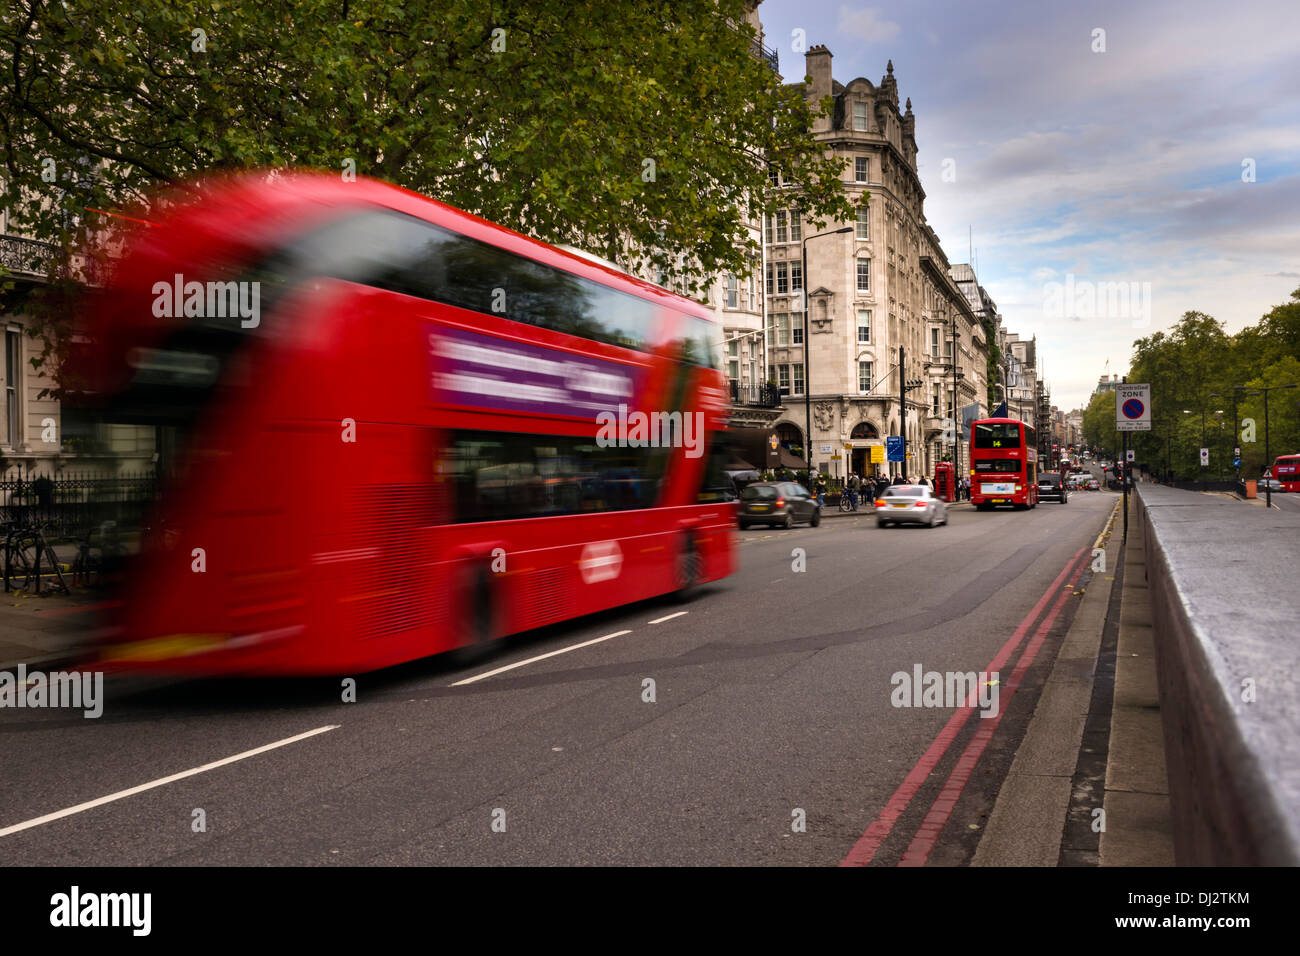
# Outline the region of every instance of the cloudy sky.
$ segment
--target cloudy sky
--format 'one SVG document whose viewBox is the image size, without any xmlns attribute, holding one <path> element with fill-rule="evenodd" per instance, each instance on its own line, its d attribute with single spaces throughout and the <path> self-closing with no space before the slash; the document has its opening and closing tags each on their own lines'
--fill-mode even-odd
<svg viewBox="0 0 1300 956">
<path fill-rule="evenodd" d="M 843 83 L 862 75 L 877 84 L 892 57 L 901 99 L 912 98 L 927 216 L 952 262 L 968 261 L 968 228 L 972 231 L 979 277 L 997 303 L 1009 330 L 1039 337 L 1039 355 L 1056 405 L 1067 409 L 1085 404 L 1108 360 L 1110 373 L 1125 374 L 1134 339 L 1171 325 L 1188 309 L 1210 313 L 1235 332 L 1300 288 L 1300 4 L 1294 0 L 1142 2 L 1015 0 L 996 4 L 924 0 L 877 6 L 833 0 L 766 0 L 760 8 L 769 46 L 777 50 L 786 80 L 802 79 L 804 54 L 794 52 L 793 30 L 831 49 L 834 78 Z"/>
</svg>

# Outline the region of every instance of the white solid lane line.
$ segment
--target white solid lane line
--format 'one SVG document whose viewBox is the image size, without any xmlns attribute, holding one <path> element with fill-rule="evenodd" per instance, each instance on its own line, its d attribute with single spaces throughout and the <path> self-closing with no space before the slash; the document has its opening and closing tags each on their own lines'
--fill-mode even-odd
<svg viewBox="0 0 1300 956">
<path fill-rule="evenodd" d="M 601 637 L 576 644 L 521 661 L 500 667 L 453 683 L 451 687 L 466 685 L 532 663 L 631 633 L 631 630 L 622 630 Z"/>
<path fill-rule="evenodd" d="M 0 837 L 38 826 L 106 804 L 244 759 L 338 728 L 341 725 L 328 725 L 259 747 L 137 786 L 1 829 Z"/>
<path fill-rule="evenodd" d="M 647 622 L 652 625 L 662 623 L 687 614 L 687 611 L 681 611 Z"/>
</svg>

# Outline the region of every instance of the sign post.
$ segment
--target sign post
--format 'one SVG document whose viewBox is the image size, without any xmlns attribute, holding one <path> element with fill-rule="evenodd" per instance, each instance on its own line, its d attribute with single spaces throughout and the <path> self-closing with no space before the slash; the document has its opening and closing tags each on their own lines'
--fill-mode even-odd
<svg viewBox="0 0 1300 956">
<path fill-rule="evenodd" d="M 1122 481 L 1124 517 L 1124 528 L 1123 537 L 1126 542 L 1128 526 L 1128 492 L 1132 466 L 1128 462 L 1129 455 L 1128 444 L 1129 431 L 1151 431 L 1151 384 L 1128 384 L 1126 378 L 1123 383 L 1116 387 L 1116 429 L 1123 433 L 1125 467 L 1122 473 Z"/>
</svg>

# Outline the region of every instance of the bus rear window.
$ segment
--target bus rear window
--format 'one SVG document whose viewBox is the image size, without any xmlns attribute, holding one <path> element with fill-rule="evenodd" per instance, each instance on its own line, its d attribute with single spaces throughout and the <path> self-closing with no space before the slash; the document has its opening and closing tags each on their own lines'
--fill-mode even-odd
<svg viewBox="0 0 1300 956">
<path fill-rule="evenodd" d="M 974 447 L 978 449 L 1018 448 L 1020 444 L 1020 425 L 1016 423 L 982 423 L 974 425 Z"/>
</svg>

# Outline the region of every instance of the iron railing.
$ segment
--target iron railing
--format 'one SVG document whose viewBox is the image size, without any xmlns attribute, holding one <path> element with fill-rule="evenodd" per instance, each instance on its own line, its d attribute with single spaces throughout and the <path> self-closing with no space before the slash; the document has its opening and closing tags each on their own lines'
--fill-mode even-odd
<svg viewBox="0 0 1300 956">
<path fill-rule="evenodd" d="M 158 495 L 158 480 L 156 474 L 148 472 L 107 475 L 102 473 L 52 474 L 8 472 L 0 480 L 0 519 L 24 526 L 41 524 L 49 538 L 77 538 L 106 521 L 114 521 L 121 527 L 139 527 L 143 525 Z"/>
<path fill-rule="evenodd" d="M 734 380 L 730 380 L 731 400 L 733 405 L 767 408 L 777 408 L 782 404 L 780 390 L 777 386 L 769 384 L 751 385 L 744 385 Z"/>
</svg>

